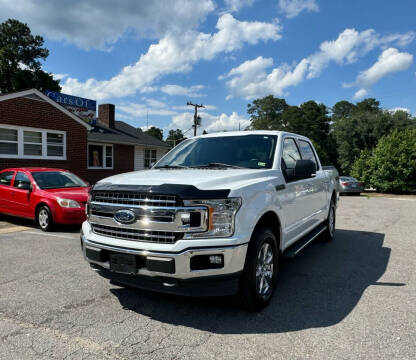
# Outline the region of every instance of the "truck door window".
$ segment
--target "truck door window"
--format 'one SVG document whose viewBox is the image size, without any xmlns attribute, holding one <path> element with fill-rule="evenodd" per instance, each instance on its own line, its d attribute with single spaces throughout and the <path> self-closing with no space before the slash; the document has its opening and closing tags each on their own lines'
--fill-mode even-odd
<svg viewBox="0 0 416 360">
<path fill-rule="evenodd" d="M 286 169 L 294 169 L 295 167 L 296 161 L 301 159 L 301 157 L 299 151 L 295 142 L 293 138 L 287 138 L 284 140 L 283 151 L 282 160 L 284 163 Z"/>
<path fill-rule="evenodd" d="M 285 178 L 288 183 L 293 180 L 294 173 L 294 169 L 296 164 L 296 161 L 301 159 L 301 156 L 295 141 L 293 138 L 286 138 L 284 139 L 281 165 L 282 171 Z"/>
<path fill-rule="evenodd" d="M 310 144 L 306 141 L 302 140 L 298 140 L 298 142 L 302 157 L 302 159 L 307 160 L 311 160 L 315 163 L 317 170 L 318 168 L 318 163 L 315 156 L 314 152 Z"/>
</svg>

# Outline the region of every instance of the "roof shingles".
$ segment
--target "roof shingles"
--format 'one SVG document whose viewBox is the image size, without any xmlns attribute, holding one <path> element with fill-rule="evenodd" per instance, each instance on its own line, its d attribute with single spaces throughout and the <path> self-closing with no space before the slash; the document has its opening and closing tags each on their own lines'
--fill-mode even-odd
<svg viewBox="0 0 416 360">
<path fill-rule="evenodd" d="M 146 134 L 132 126 L 124 122 L 120 121 L 115 121 L 115 129 L 111 128 L 105 127 L 101 125 L 95 125 L 93 130 L 88 134 L 88 141 L 104 142 L 124 144 L 131 145 L 137 145 L 152 146 L 168 148 L 168 146 L 166 143 Z"/>
</svg>

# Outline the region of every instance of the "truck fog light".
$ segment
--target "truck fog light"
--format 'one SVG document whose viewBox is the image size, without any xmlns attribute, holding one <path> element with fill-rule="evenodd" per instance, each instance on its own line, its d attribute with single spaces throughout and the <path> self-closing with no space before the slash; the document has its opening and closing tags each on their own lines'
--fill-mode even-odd
<svg viewBox="0 0 416 360">
<path fill-rule="evenodd" d="M 224 267 L 224 258 L 222 254 L 217 254 L 219 255 L 196 255 L 190 258 L 190 267 L 191 271 L 205 270 L 214 269 L 219 269 Z"/>
<path fill-rule="evenodd" d="M 222 265 L 223 263 L 223 257 L 220 255 L 211 255 L 213 256 L 209 256 L 209 261 L 211 264 Z"/>
</svg>

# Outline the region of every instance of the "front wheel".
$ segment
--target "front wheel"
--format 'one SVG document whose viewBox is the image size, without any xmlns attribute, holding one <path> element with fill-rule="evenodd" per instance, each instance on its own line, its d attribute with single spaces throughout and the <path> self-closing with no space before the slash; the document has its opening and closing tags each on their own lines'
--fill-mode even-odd
<svg viewBox="0 0 416 360">
<path fill-rule="evenodd" d="M 240 282 L 240 287 L 239 296 L 243 306 L 250 311 L 258 311 L 265 307 L 270 301 L 275 290 L 279 258 L 277 244 L 275 236 L 271 230 L 266 228 L 259 228 L 254 234 L 248 248 L 245 267 Z"/>
<path fill-rule="evenodd" d="M 48 206 L 44 205 L 39 208 L 39 209 L 37 213 L 37 222 L 41 230 L 46 232 L 51 230 L 53 227 L 53 220 L 51 212 Z"/>
</svg>

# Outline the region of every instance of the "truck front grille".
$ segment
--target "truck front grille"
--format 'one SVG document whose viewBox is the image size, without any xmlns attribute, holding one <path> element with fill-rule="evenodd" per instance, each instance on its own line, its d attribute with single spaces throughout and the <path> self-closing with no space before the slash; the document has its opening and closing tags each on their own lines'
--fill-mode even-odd
<svg viewBox="0 0 416 360">
<path fill-rule="evenodd" d="M 117 192 L 109 191 L 97 191 L 92 193 L 92 198 L 91 200 L 97 203 L 102 203 L 118 205 L 150 206 L 165 207 L 175 207 L 178 203 L 178 199 L 173 195 L 160 195 L 145 193 Z"/>
<path fill-rule="evenodd" d="M 119 227 L 108 226 L 99 224 L 91 224 L 92 230 L 95 234 L 106 236 L 122 239 L 136 241 L 153 242 L 160 243 L 173 244 L 179 239 L 183 237 L 183 233 L 178 233 L 158 231 L 150 231 Z"/>
</svg>

